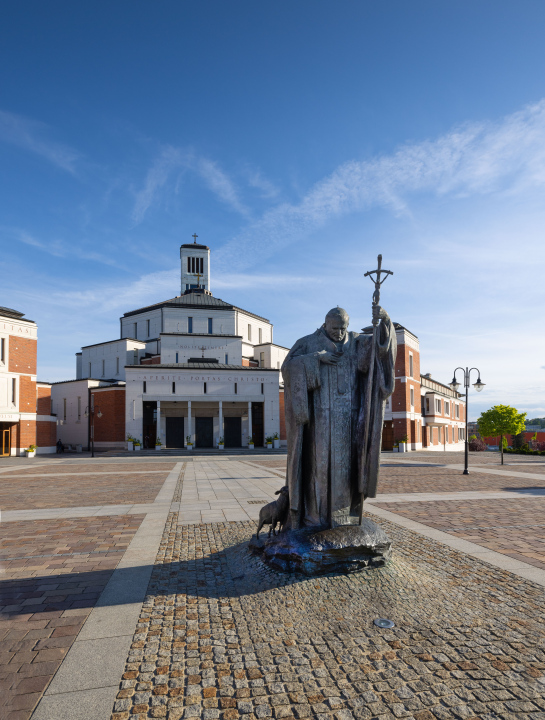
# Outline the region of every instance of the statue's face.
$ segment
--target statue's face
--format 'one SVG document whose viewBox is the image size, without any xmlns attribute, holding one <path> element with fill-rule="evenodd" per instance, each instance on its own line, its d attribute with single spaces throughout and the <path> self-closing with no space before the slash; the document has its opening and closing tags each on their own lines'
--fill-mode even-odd
<svg viewBox="0 0 545 720">
<path fill-rule="evenodd" d="M 339 342 L 343 341 L 346 335 L 348 325 L 348 321 L 339 316 L 333 316 L 331 317 L 326 317 L 325 323 L 327 335 L 335 342 Z"/>
</svg>

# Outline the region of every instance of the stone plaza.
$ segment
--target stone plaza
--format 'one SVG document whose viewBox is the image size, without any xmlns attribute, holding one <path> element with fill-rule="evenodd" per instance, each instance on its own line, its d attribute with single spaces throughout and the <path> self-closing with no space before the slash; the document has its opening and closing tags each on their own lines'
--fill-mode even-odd
<svg viewBox="0 0 545 720">
<path fill-rule="evenodd" d="M 226 720 L 263 718 L 380 719 L 405 718 L 419 720 L 545 718 L 545 475 L 545 461 L 529 456 L 510 457 L 502 468 L 495 453 L 470 454 L 470 476 L 462 476 L 462 453 L 382 454 L 378 497 L 365 502 L 365 515 L 382 524 L 393 542 L 393 556 L 385 567 L 352 574 L 310 578 L 275 572 L 247 551 L 260 509 L 285 482 L 286 455 L 213 453 L 189 456 L 114 454 L 5 459 L 0 470 L 2 577 L 0 636 L 1 717 L 10 720 L 142 720 L 146 718 L 198 718 Z M 374 619 L 387 618 L 396 624 L 390 630 L 375 626 Z"/>
</svg>

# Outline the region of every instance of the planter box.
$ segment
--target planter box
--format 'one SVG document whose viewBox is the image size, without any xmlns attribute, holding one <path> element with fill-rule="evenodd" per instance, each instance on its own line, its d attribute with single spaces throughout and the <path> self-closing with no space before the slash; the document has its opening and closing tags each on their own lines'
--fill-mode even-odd
<svg viewBox="0 0 545 720">
<path fill-rule="evenodd" d="M 406 443 L 400 443 L 399 446 L 399 452 L 406 452 Z"/>
<path fill-rule="evenodd" d="M 155 445 L 155 449 L 156 451 L 160 451 L 162 449 L 162 445 Z"/>
<path fill-rule="evenodd" d="M 188 450 L 192 450 L 193 447 L 192 443 L 188 443 L 186 446 L 187 451 Z"/>
<path fill-rule="evenodd" d="M 266 445 L 267 449 L 272 449 L 273 446 L 272 443 L 267 443 Z"/>
<path fill-rule="evenodd" d="M 26 455 L 26 456 L 30 458 L 34 458 L 36 454 L 36 451 L 34 451 L 28 452 L 27 450 Z"/>
<path fill-rule="evenodd" d="M 129 451 L 133 451 L 134 448 L 133 443 L 134 442 L 129 441 L 127 442 L 128 450 Z"/>
<path fill-rule="evenodd" d="M 255 446 L 254 445 L 253 443 L 252 443 L 248 445 L 248 448 L 251 450 L 253 450 Z"/>
<path fill-rule="evenodd" d="M 134 450 L 136 451 L 140 451 L 142 446 L 140 445 L 134 445 Z"/>
<path fill-rule="evenodd" d="M 279 439 L 275 439 L 273 442 L 274 449 L 279 449 L 280 447 L 280 441 Z"/>
<path fill-rule="evenodd" d="M 399 453 L 399 447 L 394 447 L 393 450 L 393 452 L 397 453 L 398 451 Z"/>
<path fill-rule="evenodd" d="M 219 450 L 224 450 L 224 444 L 219 444 L 218 447 Z"/>
</svg>

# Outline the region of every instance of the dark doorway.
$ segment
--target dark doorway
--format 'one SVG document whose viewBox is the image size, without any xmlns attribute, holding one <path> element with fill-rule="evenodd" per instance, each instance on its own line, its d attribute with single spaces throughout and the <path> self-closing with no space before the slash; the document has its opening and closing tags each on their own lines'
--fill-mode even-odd
<svg viewBox="0 0 545 720">
<path fill-rule="evenodd" d="M 0 456 L 9 456 L 11 453 L 11 426 L 6 423 L 0 423 Z"/>
<path fill-rule="evenodd" d="M 229 448 L 241 447 L 242 443 L 241 417 L 224 417 L 224 434 L 225 447 Z"/>
<path fill-rule="evenodd" d="M 255 447 L 263 447 L 264 443 L 263 407 L 263 403 L 259 402 L 252 402 L 252 435 Z"/>
<path fill-rule="evenodd" d="M 382 441 L 382 450 L 387 451 L 393 450 L 394 442 L 394 427 L 392 421 L 385 421 L 383 426 Z"/>
<path fill-rule="evenodd" d="M 157 403 L 154 401 L 143 402 L 143 436 L 142 436 L 144 448 L 154 448 L 156 439 L 157 417 Z"/>
<path fill-rule="evenodd" d="M 213 447 L 213 417 L 195 417 L 196 441 L 196 448 L 209 448 Z"/>
<path fill-rule="evenodd" d="M 180 448 L 184 447 L 184 417 L 166 417 L 166 448 Z"/>
</svg>

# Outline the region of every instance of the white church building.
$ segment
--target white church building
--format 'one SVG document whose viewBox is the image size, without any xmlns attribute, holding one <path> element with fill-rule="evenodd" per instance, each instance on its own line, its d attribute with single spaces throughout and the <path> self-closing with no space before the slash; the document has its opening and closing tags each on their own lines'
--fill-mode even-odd
<svg viewBox="0 0 545 720">
<path fill-rule="evenodd" d="M 58 435 L 65 442 L 89 446 L 91 429 L 82 407 L 94 407 L 94 439 L 97 449 L 121 447 L 129 434 L 142 441 L 144 446 L 153 447 L 158 437 L 166 448 L 183 448 L 190 442 L 198 448 L 215 447 L 223 437 L 226 447 L 245 447 L 252 437 L 256 446 L 263 446 L 266 437 L 281 433 L 280 415 L 281 365 L 289 349 L 274 344 L 272 323 L 267 319 L 212 296 L 210 277 L 210 248 L 195 241 L 180 247 L 181 271 L 181 292 L 176 297 L 125 313 L 120 319 L 120 338 L 83 347 L 76 355 L 76 380 L 52 384 L 53 407 L 58 417 Z"/>
</svg>

